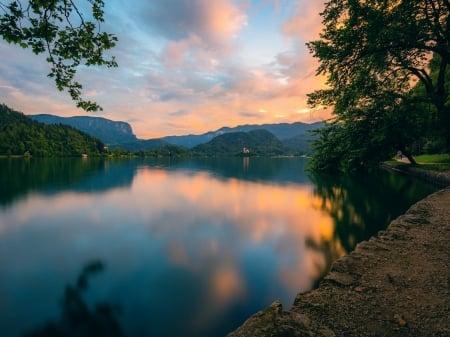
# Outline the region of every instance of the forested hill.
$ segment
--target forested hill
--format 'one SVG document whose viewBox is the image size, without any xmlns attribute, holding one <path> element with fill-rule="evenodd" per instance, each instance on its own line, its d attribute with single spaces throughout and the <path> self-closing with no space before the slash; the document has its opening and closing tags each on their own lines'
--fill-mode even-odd
<svg viewBox="0 0 450 337">
<path fill-rule="evenodd" d="M 98 155 L 104 151 L 104 144 L 99 140 L 69 126 L 63 125 L 46 125 L 33 120 L 22 113 L 15 111 L 3 104 L 0 104 L 0 155 L 22 155 L 27 154 L 38 157 L 57 156 L 80 156 L 84 153 L 90 155 Z"/>
<path fill-rule="evenodd" d="M 47 124 L 58 124 L 69 125 L 90 135 L 100 139 L 105 143 L 109 145 L 119 145 L 123 143 L 129 143 L 138 141 L 129 123 L 121 121 L 113 121 L 105 118 L 99 117 L 82 116 L 64 117 L 46 114 L 40 114 L 36 115 L 30 115 L 31 119 Z"/>
<path fill-rule="evenodd" d="M 276 137 L 283 142 L 288 141 L 295 144 L 295 138 L 303 140 L 300 146 L 303 150 L 309 148 L 304 142 L 304 139 L 309 140 L 311 139 L 311 135 L 310 131 L 317 129 L 323 126 L 324 122 L 319 122 L 308 124 L 300 122 L 290 124 L 286 123 L 274 124 L 264 124 L 242 125 L 234 127 L 223 127 L 215 131 L 211 131 L 200 135 L 168 136 L 161 139 L 167 142 L 176 145 L 182 146 L 188 148 L 193 148 L 198 145 L 206 143 L 210 141 L 215 137 L 228 133 L 244 132 L 244 133 L 256 130 L 266 130 L 272 133 Z"/>
<path fill-rule="evenodd" d="M 286 149 L 282 142 L 270 132 L 266 130 L 254 130 L 247 132 L 237 132 L 227 133 L 216 137 L 207 143 L 198 145 L 192 149 L 193 152 L 210 156 L 233 155 L 237 155 L 241 154 L 246 155 L 280 155 L 285 153 Z"/>
</svg>

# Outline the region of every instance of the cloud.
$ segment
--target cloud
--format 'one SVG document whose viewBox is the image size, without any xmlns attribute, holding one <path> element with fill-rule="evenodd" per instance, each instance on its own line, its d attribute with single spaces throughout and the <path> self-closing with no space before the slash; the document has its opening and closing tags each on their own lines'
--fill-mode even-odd
<svg viewBox="0 0 450 337">
<path fill-rule="evenodd" d="M 202 4 L 204 20 L 204 24 L 203 28 L 206 33 L 206 41 L 225 41 L 234 38 L 241 29 L 243 27 L 247 24 L 247 17 L 243 10 L 230 1 L 226 0 L 218 0 L 214 1 L 206 0 L 201 0 Z"/>
<path fill-rule="evenodd" d="M 185 116 L 190 114 L 190 111 L 185 109 L 182 109 L 169 113 L 170 116 L 176 117 Z"/>
<path fill-rule="evenodd" d="M 288 21 L 283 25 L 282 30 L 285 35 L 291 37 L 296 37 L 300 39 L 304 42 L 306 42 L 317 39 L 322 28 L 321 19 L 319 15 L 324 9 L 324 1 L 320 0 L 311 0 L 309 1 L 297 1 L 297 7 Z"/>
<path fill-rule="evenodd" d="M 0 93 L 1 101 L 15 110 L 28 114 L 52 113 L 59 114 L 76 114 L 76 109 L 69 96 L 63 92 L 59 92 L 56 88 L 53 80 L 47 77 L 50 70 L 49 66 L 42 55 L 35 55 L 29 50 L 20 48 L 16 46 L 0 42 L 0 53 L 2 56 L 2 62 L 0 62 Z"/>
<path fill-rule="evenodd" d="M 166 0 L 164 1 L 148 1 L 141 9 L 141 22 L 148 27 L 149 30 L 169 40 L 177 41 L 186 39 L 191 35 L 197 36 L 210 45 L 220 44 L 234 37 L 237 33 L 246 23 L 247 18 L 244 10 L 230 0 Z"/>
<path fill-rule="evenodd" d="M 243 111 L 239 112 L 239 115 L 243 117 L 252 118 L 257 118 L 261 115 L 260 114 L 259 112 L 246 111 Z"/>
<path fill-rule="evenodd" d="M 212 70 L 217 64 L 217 60 L 229 55 L 235 48 L 232 42 L 239 32 L 247 23 L 247 16 L 244 10 L 231 0 L 166 0 L 168 1 L 151 2 L 146 5 L 140 17 L 142 22 L 150 32 L 159 36 L 166 40 L 165 45 L 160 54 L 162 64 L 171 69 L 183 66 L 205 70 Z"/>
</svg>

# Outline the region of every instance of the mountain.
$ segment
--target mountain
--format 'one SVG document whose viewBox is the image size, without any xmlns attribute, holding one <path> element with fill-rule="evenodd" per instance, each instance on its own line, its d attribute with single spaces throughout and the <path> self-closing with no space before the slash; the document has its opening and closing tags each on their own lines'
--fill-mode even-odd
<svg viewBox="0 0 450 337">
<path fill-rule="evenodd" d="M 289 153 L 295 155 L 299 155 L 310 154 L 312 151 L 311 146 L 311 142 L 319 136 L 310 132 L 306 132 L 308 133 L 299 134 L 293 137 L 286 139 L 282 140 L 283 145 L 287 148 Z"/>
<path fill-rule="evenodd" d="M 243 131 L 226 133 L 215 137 L 209 142 L 195 146 L 192 150 L 194 153 L 211 156 L 248 154 L 249 155 L 280 155 L 285 153 L 285 148 L 281 141 L 270 132 L 262 129 L 245 132 L 241 132 Z"/>
<path fill-rule="evenodd" d="M 131 127 L 127 122 L 115 121 L 99 117 L 90 117 L 86 116 L 78 117 L 61 117 L 53 115 L 43 114 L 39 115 L 30 115 L 32 119 L 48 124 L 60 124 L 69 125 L 101 140 L 108 145 L 111 149 L 119 147 L 124 150 L 133 152 L 138 151 L 146 151 L 164 148 L 173 145 L 189 149 L 193 149 L 198 145 L 208 143 L 216 137 L 227 134 L 239 132 L 246 133 L 257 130 L 264 130 L 268 131 L 279 140 L 283 142 L 289 154 L 302 154 L 307 153 L 311 150 L 309 144 L 312 137 L 310 131 L 320 127 L 324 124 L 320 122 L 309 124 L 298 122 L 294 123 L 266 124 L 256 124 L 242 125 L 235 127 L 223 127 L 217 130 L 198 135 L 167 136 L 162 138 L 145 139 L 138 139 L 134 134 Z"/>
<path fill-rule="evenodd" d="M 5 155 L 22 155 L 26 154 L 38 157 L 44 157 L 53 156 L 57 157 L 66 156 L 81 156 L 82 154 L 97 155 L 104 151 L 104 145 L 100 140 L 67 125 L 48 125 L 35 121 L 21 113 L 13 110 L 5 105 L 0 104 L 0 154 Z"/>
<path fill-rule="evenodd" d="M 290 124 L 286 123 L 275 124 L 247 125 L 243 125 L 235 127 L 223 127 L 217 130 L 198 135 L 171 136 L 163 137 L 162 140 L 172 144 L 182 146 L 188 148 L 193 148 L 198 145 L 209 142 L 216 137 L 227 133 L 242 132 L 246 132 L 263 129 L 270 132 L 280 140 L 284 141 L 300 135 L 305 135 L 306 139 L 310 135 L 309 131 L 316 129 L 322 126 L 323 122 L 318 122 L 310 124 L 298 122 Z"/>
<path fill-rule="evenodd" d="M 62 117 L 46 114 L 39 114 L 37 115 L 30 115 L 29 117 L 42 123 L 49 124 L 58 124 L 69 125 L 90 135 L 100 139 L 109 146 L 124 143 L 134 142 L 138 140 L 134 134 L 131 127 L 128 123 L 120 121 L 114 121 L 100 117 L 79 116 L 71 117 Z"/>
</svg>

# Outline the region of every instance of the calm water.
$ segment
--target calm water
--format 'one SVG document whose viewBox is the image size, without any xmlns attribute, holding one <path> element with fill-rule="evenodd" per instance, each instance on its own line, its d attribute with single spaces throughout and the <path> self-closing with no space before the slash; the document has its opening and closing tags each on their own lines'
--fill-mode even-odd
<svg viewBox="0 0 450 337">
<path fill-rule="evenodd" d="M 356 243 L 373 235 L 412 204 L 432 192 L 432 188 L 404 177 L 386 172 L 353 178 L 308 176 L 304 171 L 306 163 L 303 159 L 283 159 L 235 158 L 218 160 L 156 161 L 145 160 L 107 161 L 88 158 L 59 160 L 0 160 L 0 336 L 48 335 L 49 323 L 56 329 L 75 329 L 71 324 L 97 321 L 122 331 L 124 336 L 224 336 L 252 314 L 278 299 L 289 308 L 297 292 L 314 288 L 336 258 L 353 249 Z M 88 263 L 102 271 L 85 273 L 79 288 L 76 280 Z M 102 309 L 95 311 L 97 303 L 103 303 Z"/>
</svg>

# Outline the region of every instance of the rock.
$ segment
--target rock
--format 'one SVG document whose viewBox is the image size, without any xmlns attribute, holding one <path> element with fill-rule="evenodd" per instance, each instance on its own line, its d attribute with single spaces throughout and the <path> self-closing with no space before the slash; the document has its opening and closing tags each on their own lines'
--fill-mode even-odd
<svg viewBox="0 0 450 337">
<path fill-rule="evenodd" d="M 337 285 L 344 286 L 349 286 L 354 285 L 357 281 L 357 279 L 353 276 L 349 274 L 345 273 L 334 272 L 330 272 L 324 279 L 324 282 L 330 282 L 330 281 L 337 284 Z"/>
<path fill-rule="evenodd" d="M 407 323 L 405 319 L 399 314 L 396 314 L 392 317 L 394 318 L 394 322 L 400 327 L 403 327 L 407 325 Z"/>
</svg>

